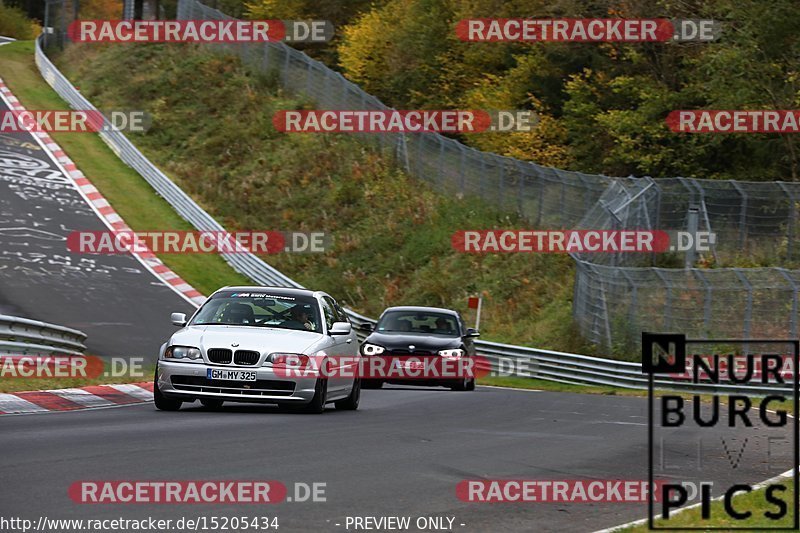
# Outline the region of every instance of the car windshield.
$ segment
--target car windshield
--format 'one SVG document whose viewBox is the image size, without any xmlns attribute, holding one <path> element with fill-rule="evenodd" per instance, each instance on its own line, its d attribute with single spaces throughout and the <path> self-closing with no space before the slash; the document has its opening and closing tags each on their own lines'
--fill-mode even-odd
<svg viewBox="0 0 800 533">
<path fill-rule="evenodd" d="M 376 331 L 383 332 L 403 332 L 431 334 L 453 336 L 458 336 L 459 333 L 456 316 L 452 315 L 434 312 L 418 311 L 391 311 L 384 314 L 376 326 Z"/>
<path fill-rule="evenodd" d="M 278 328 L 318 332 L 322 331 L 318 305 L 315 298 L 307 296 L 295 296 L 272 294 L 267 292 L 233 291 L 225 291 L 216 294 L 206 302 L 189 325 L 225 325 Z"/>
</svg>

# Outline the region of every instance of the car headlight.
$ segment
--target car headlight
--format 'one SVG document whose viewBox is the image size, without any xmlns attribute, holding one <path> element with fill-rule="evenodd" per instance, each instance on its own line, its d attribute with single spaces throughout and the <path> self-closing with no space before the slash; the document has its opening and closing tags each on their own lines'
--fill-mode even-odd
<svg viewBox="0 0 800 533">
<path fill-rule="evenodd" d="M 187 360 L 196 361 L 202 359 L 202 355 L 199 349 L 195 347 L 179 346 L 171 346 L 166 349 L 164 356 L 165 359 L 185 361 Z"/>
<path fill-rule="evenodd" d="M 439 350 L 438 355 L 443 357 L 456 359 L 461 358 L 464 354 L 464 350 L 460 349 L 448 349 L 444 350 Z"/>
<path fill-rule="evenodd" d="M 361 346 L 361 353 L 366 356 L 370 356 L 379 355 L 385 352 L 385 348 L 384 347 L 368 343 L 366 343 Z"/>
<path fill-rule="evenodd" d="M 265 360 L 264 367 L 266 363 L 270 363 L 274 366 L 299 367 L 305 367 L 309 362 L 309 357 L 303 354 L 289 353 L 271 353 Z"/>
</svg>

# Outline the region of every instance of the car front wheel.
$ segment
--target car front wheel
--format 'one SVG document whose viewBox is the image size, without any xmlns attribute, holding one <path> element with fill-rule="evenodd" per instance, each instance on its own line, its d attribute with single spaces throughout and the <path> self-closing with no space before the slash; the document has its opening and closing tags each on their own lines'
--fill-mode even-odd
<svg viewBox="0 0 800 533">
<path fill-rule="evenodd" d="M 183 402 L 179 400 L 171 399 L 163 396 L 158 386 L 158 381 L 157 376 L 154 376 L 154 403 L 157 409 L 165 411 L 175 411 L 179 410 Z"/>
<path fill-rule="evenodd" d="M 310 414 L 319 414 L 323 413 L 327 402 L 327 380 L 319 378 L 315 386 L 315 393 L 312 399 L 309 403 L 302 405 L 289 405 L 287 406 L 291 411 Z"/>
<path fill-rule="evenodd" d="M 463 379 L 450 386 L 451 390 L 458 391 L 473 391 L 475 388 L 475 378 L 464 378 Z"/>
</svg>

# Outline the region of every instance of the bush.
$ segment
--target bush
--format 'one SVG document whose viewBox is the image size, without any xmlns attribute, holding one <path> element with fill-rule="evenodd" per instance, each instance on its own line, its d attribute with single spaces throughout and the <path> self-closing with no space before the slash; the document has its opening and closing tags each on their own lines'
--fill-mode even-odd
<svg viewBox="0 0 800 533">
<path fill-rule="evenodd" d="M 35 38 L 41 31 L 41 27 L 34 21 L 26 17 L 23 11 L 14 7 L 5 6 L 0 3 L 0 36 L 10 37 L 16 39 L 27 40 Z"/>
</svg>

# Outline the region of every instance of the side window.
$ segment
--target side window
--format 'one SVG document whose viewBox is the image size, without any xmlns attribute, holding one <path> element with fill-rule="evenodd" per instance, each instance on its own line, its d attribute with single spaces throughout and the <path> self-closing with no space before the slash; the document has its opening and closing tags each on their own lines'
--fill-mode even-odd
<svg viewBox="0 0 800 533">
<path fill-rule="evenodd" d="M 348 317 L 342 307 L 334 300 L 332 300 L 337 317 L 337 321 L 341 322 L 345 322 L 349 323 L 350 321 Z"/>
<path fill-rule="evenodd" d="M 329 331 L 333 324 L 336 320 L 335 312 L 329 298 L 322 297 L 321 301 L 325 320 L 327 327 Z"/>
</svg>

